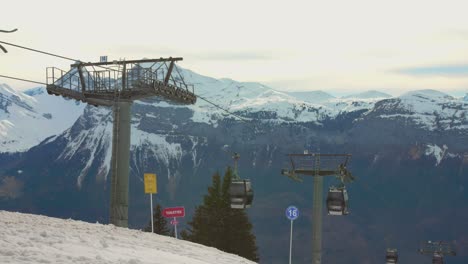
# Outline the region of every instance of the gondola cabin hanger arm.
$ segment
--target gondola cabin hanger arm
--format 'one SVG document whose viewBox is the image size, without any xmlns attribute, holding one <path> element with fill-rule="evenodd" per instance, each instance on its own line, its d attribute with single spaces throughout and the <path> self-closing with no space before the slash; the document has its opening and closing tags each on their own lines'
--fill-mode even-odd
<svg viewBox="0 0 468 264">
<path fill-rule="evenodd" d="M 17 29 L 9 30 L 1 30 L 0 28 L 0 33 L 12 33 L 17 31 Z M 4 53 L 8 53 L 8 51 L 1 45 L 0 44 L 0 48 Z"/>
</svg>

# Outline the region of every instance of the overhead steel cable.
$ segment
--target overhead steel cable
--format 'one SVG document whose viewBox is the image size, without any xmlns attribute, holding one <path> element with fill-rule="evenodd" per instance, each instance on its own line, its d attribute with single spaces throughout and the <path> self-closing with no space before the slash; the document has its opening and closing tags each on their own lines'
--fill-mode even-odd
<svg viewBox="0 0 468 264">
<path fill-rule="evenodd" d="M 254 133 L 256 133 L 259 131 L 254 124 L 253 125 L 250 121 L 254 120 L 252 119 L 247 119 L 247 118 L 236 114 L 222 107 L 215 103 L 214 103 L 207 99 L 199 95 L 194 94 L 197 95 L 195 96 L 210 104 L 234 117 L 238 118 L 240 121 L 244 122 L 247 126 L 248 127 L 253 130 Z"/>
<path fill-rule="evenodd" d="M 235 117 L 236 117 L 245 122 L 252 121 L 246 118 L 236 114 L 222 107 L 217 104 L 212 102 L 205 98 L 199 95 L 197 95 L 195 96 L 203 100 L 221 110 L 222 110 L 227 113 Z"/>
<path fill-rule="evenodd" d="M 47 55 L 56 57 L 68 60 L 74 61 L 80 61 L 67 57 L 51 53 L 39 50 L 26 47 L 10 43 L 2 41 L 0 41 L 0 43 L 8 45 L 15 47 L 24 49 L 29 50 L 35 52 L 41 53 Z"/>
<path fill-rule="evenodd" d="M 30 80 L 26 79 L 18 78 L 9 76 L 1 75 L 0 76 L 0 77 L 12 79 L 17 80 L 28 82 L 34 83 L 38 84 L 47 85 L 46 83 L 35 81 Z"/>
<path fill-rule="evenodd" d="M 81 60 L 75 59 L 69 57 L 63 56 L 56 54 L 39 50 L 23 46 L 14 44 L 8 42 L 0 41 L 0 43 L 7 45 L 8 45 L 19 48 L 24 49 L 35 52 L 47 55 L 56 57 L 75 62 L 81 62 Z M 97 66 L 106 69 L 115 71 L 115 69 L 110 68 L 102 66 Z"/>
</svg>

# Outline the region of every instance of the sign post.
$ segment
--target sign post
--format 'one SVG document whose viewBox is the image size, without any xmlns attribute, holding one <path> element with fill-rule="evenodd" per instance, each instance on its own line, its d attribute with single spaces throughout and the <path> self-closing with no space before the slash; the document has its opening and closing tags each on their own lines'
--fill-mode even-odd
<svg viewBox="0 0 468 264">
<path fill-rule="evenodd" d="M 174 226 L 175 238 L 178 239 L 177 228 L 177 224 L 179 223 L 174 216 L 173 220 L 170 221 L 171 225 L 172 225 Z"/>
<path fill-rule="evenodd" d="M 153 193 L 157 193 L 157 181 L 156 174 L 145 173 L 144 176 L 144 183 L 145 193 L 149 193 L 150 195 L 150 200 L 151 220 L 151 232 L 154 233 L 153 214 L 153 208 L 152 195 Z"/>
<path fill-rule="evenodd" d="M 292 256 L 292 239 L 293 225 L 293 221 L 297 219 L 299 216 L 299 211 L 297 207 L 293 206 L 290 206 L 286 209 L 285 214 L 286 212 L 286 216 L 291 222 L 290 235 L 290 239 L 289 258 L 289 264 L 291 264 Z"/>
<path fill-rule="evenodd" d="M 168 218 L 172 218 L 174 219 L 170 221 L 171 225 L 173 225 L 174 226 L 175 238 L 178 239 L 177 228 L 177 224 L 179 223 L 176 218 L 179 217 L 184 217 L 185 215 L 185 209 L 182 205 L 181 207 L 175 207 L 167 208 L 163 209 L 162 213 L 164 217 Z"/>
</svg>

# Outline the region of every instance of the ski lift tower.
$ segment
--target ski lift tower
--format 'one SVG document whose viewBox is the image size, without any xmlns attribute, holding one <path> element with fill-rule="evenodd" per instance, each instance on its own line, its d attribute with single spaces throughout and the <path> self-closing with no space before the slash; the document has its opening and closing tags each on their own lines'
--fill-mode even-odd
<svg viewBox="0 0 468 264">
<path fill-rule="evenodd" d="M 169 101 L 181 104 L 195 104 L 196 98 L 193 88 L 185 83 L 182 76 L 175 65 L 176 60 L 181 62 L 182 58 L 166 58 L 107 62 L 107 56 L 102 56 L 100 62 L 87 63 L 78 61 L 71 65 L 70 71 L 64 71 L 54 67 L 47 68 L 47 93 L 77 100 L 96 106 L 111 106 L 113 110 L 113 130 L 111 168 L 110 217 L 110 224 L 121 227 L 128 227 L 129 166 L 131 106 L 133 101 L 154 96 L 158 96 Z M 179 76 L 172 76 L 174 68 Z"/>
<path fill-rule="evenodd" d="M 331 154 L 309 153 L 305 150 L 303 154 L 289 154 L 291 165 L 291 169 L 282 169 L 281 174 L 287 176 L 296 181 L 302 182 L 302 179 L 297 175 L 313 176 L 313 196 L 312 219 L 313 223 L 312 230 L 312 264 L 321 264 L 322 242 L 322 221 L 323 199 L 323 177 L 328 176 L 335 176 L 339 178 L 343 184 L 346 182 L 350 182 L 354 179 L 350 172 L 345 168 L 352 154 Z M 341 201 L 343 204 L 347 203 L 347 194 L 342 196 Z M 327 207 L 329 204 L 327 198 Z M 343 208 L 344 213 L 345 208 Z"/>
<path fill-rule="evenodd" d="M 419 253 L 424 255 L 428 255 L 432 256 L 432 263 L 435 264 L 442 264 L 444 263 L 444 259 L 443 257 L 447 255 L 450 256 L 456 256 L 456 252 L 453 248 L 453 247 L 450 243 L 442 241 L 427 241 L 421 245 L 420 250 L 419 248 Z"/>
</svg>

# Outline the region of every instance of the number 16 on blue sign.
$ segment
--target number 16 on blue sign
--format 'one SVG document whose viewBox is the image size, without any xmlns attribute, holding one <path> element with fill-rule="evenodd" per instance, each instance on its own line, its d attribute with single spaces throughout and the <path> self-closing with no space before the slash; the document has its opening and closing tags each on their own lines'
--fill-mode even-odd
<svg viewBox="0 0 468 264">
<path fill-rule="evenodd" d="M 299 216 L 299 211 L 297 207 L 293 206 L 289 206 L 286 210 L 286 217 L 290 220 L 291 220 L 290 240 L 289 259 L 289 264 L 291 264 L 292 256 L 292 239 L 293 225 L 293 221 L 297 219 Z"/>
<path fill-rule="evenodd" d="M 290 221 L 291 219 L 291 234 L 289 238 L 289 264 L 291 264 L 292 243 L 292 225 L 293 221 L 297 219 L 299 216 L 299 209 L 297 209 L 297 207 L 291 205 L 287 208 L 286 209 L 286 216 Z"/>
<path fill-rule="evenodd" d="M 293 220 L 297 219 L 299 216 L 299 211 L 297 207 L 293 206 L 289 206 L 286 210 L 286 216 L 288 219 L 292 221 Z"/>
</svg>

